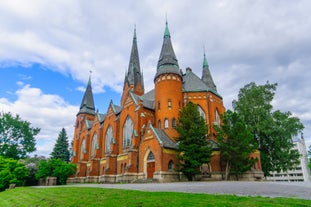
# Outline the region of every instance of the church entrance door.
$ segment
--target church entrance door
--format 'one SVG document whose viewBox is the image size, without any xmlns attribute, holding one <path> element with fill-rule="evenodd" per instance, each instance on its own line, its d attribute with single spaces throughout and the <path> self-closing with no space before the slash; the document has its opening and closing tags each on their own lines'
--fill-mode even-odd
<svg viewBox="0 0 311 207">
<path fill-rule="evenodd" d="M 148 162 L 147 165 L 147 177 L 148 179 L 152 179 L 153 177 L 153 176 L 155 169 L 155 162 Z"/>
<path fill-rule="evenodd" d="M 150 152 L 147 159 L 147 179 L 152 179 L 155 171 L 155 158 L 153 153 L 151 152 Z"/>
</svg>

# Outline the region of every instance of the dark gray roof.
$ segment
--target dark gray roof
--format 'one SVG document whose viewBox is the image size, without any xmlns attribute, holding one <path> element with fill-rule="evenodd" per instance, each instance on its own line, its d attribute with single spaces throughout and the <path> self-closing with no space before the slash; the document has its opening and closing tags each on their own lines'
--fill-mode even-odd
<svg viewBox="0 0 311 207">
<path fill-rule="evenodd" d="M 121 111 L 121 107 L 117 105 L 112 104 L 113 109 L 115 114 L 119 114 Z"/>
<path fill-rule="evenodd" d="M 77 115 L 86 113 L 87 114 L 95 115 L 95 109 L 93 96 L 92 91 L 91 84 L 91 80 L 89 79 L 87 87 L 82 100 L 80 107 L 80 109 Z"/>
<path fill-rule="evenodd" d="M 140 68 L 140 63 L 139 58 L 137 44 L 136 29 L 135 27 L 134 34 L 132 48 L 131 52 L 129 65 L 128 67 L 128 71 L 125 77 L 125 84 L 132 85 L 136 86 L 139 82 L 141 83 L 142 87 L 144 86 L 143 79 Z"/>
<path fill-rule="evenodd" d="M 183 76 L 183 91 L 186 92 L 194 92 L 209 91 L 220 97 L 221 97 L 217 92 L 211 88 L 208 87 L 198 76 L 194 74 L 190 68 L 188 68 L 187 67 L 186 72 Z"/>
<path fill-rule="evenodd" d="M 106 116 L 106 114 L 98 113 L 97 112 L 97 116 L 100 123 L 101 123 L 105 120 Z"/>
<path fill-rule="evenodd" d="M 170 35 L 167 23 L 166 21 L 166 26 L 165 30 L 163 43 L 160 55 L 158 62 L 157 68 L 157 72 L 155 76 L 155 80 L 159 75 L 163 74 L 168 73 L 173 73 L 177 74 L 181 76 L 177 59 L 175 55 L 171 41 Z"/>
<path fill-rule="evenodd" d="M 154 89 L 152 89 L 152 90 L 148 92 L 142 96 L 141 95 L 141 99 L 143 100 L 143 103 L 144 107 L 154 110 Z"/>
<path fill-rule="evenodd" d="M 160 144 L 161 145 L 166 148 L 175 149 L 177 149 L 177 144 L 172 140 L 171 139 L 162 129 L 156 128 L 154 128 L 150 123 L 150 127 L 153 131 L 156 137 Z"/>
<path fill-rule="evenodd" d="M 206 87 L 213 89 L 211 90 L 217 91 L 217 89 L 212 77 L 211 73 L 210 72 L 208 63 L 206 57 L 205 52 L 204 54 L 203 67 L 202 74 L 202 78 L 203 82 L 208 86 Z"/>
<path fill-rule="evenodd" d="M 86 126 L 88 130 L 92 128 L 93 122 L 89 120 L 85 120 L 86 122 Z"/>
</svg>

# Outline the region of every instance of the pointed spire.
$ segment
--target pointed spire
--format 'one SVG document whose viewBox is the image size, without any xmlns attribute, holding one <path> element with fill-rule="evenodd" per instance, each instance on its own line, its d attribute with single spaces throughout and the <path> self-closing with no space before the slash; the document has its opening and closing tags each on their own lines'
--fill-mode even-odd
<svg viewBox="0 0 311 207">
<path fill-rule="evenodd" d="M 157 68 L 157 72 L 155 78 L 155 79 L 160 75 L 166 73 L 173 73 L 178 74 L 181 76 L 179 68 L 178 61 L 175 55 L 171 41 L 171 38 L 169 30 L 167 20 L 166 23 L 164 34 L 164 38 L 162 47 L 160 55 L 158 62 Z"/>
<path fill-rule="evenodd" d="M 203 66 L 202 77 L 203 78 L 201 78 L 203 82 L 207 85 L 207 87 L 217 92 L 217 89 L 210 72 L 209 67 L 206 56 L 205 51 L 204 53 Z"/>
<path fill-rule="evenodd" d="M 82 114 L 88 114 L 95 115 L 95 109 L 93 96 L 91 84 L 91 76 L 90 74 L 86 90 L 83 97 L 80 107 L 80 109 L 77 115 Z"/>
<path fill-rule="evenodd" d="M 134 30 L 133 41 L 129 64 L 127 74 L 125 77 L 125 84 L 128 84 L 128 86 L 132 86 L 131 85 L 135 87 L 139 81 L 141 84 L 143 80 L 142 79 L 141 74 L 139 57 L 137 43 L 136 27 L 135 25 Z"/>
</svg>

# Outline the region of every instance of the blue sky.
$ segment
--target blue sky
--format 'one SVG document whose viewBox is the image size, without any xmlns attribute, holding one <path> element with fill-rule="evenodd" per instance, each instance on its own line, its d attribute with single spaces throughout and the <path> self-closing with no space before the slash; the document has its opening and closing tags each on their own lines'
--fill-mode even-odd
<svg viewBox="0 0 311 207">
<path fill-rule="evenodd" d="M 311 2 L 307 0 L 288 1 L 265 0 L 261 1 L 231 0 L 165 1 L 121 1 L 95 0 L 91 1 L 75 0 L 54 0 L 52 5 L 49 0 L 31 0 L 25 1 L 11 0 L 0 2 L 0 78 L 0 111 L 8 111 L 19 114 L 22 118 L 31 122 L 33 126 L 41 128 L 41 132 L 37 137 L 37 149 L 36 154 L 48 156 L 62 127 L 65 128 L 70 139 L 73 135 L 73 126 L 91 70 L 92 83 L 96 108 L 102 113 L 106 112 L 108 103 L 112 99 L 115 104 L 119 104 L 124 78 L 128 65 L 133 36 L 134 24 L 137 29 L 138 47 L 141 67 L 143 71 L 147 91 L 153 88 L 153 80 L 162 44 L 166 15 L 171 33 L 173 46 L 181 69 L 189 67 L 200 77 L 201 74 L 204 47 L 212 75 L 226 107 L 230 109 L 232 100 L 237 98 L 238 91 L 246 84 L 253 81 L 259 84 L 278 82 L 278 87 L 273 104 L 274 108 L 283 111 L 290 111 L 302 121 L 305 126 L 304 135 L 308 146 L 311 144 L 311 88 L 310 84 L 311 72 L 311 40 L 310 36 L 311 26 Z"/>
</svg>

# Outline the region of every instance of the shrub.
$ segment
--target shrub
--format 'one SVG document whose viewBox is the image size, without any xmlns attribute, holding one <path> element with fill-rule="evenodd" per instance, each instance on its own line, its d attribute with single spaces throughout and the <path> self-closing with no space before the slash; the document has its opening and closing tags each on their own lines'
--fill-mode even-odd
<svg viewBox="0 0 311 207">
<path fill-rule="evenodd" d="M 2 191 L 9 187 L 10 184 L 15 184 L 19 186 L 23 185 L 25 180 L 29 174 L 29 170 L 26 168 L 24 164 L 16 160 L 9 158 L 4 158 L 0 156 L 0 191 Z"/>
</svg>

